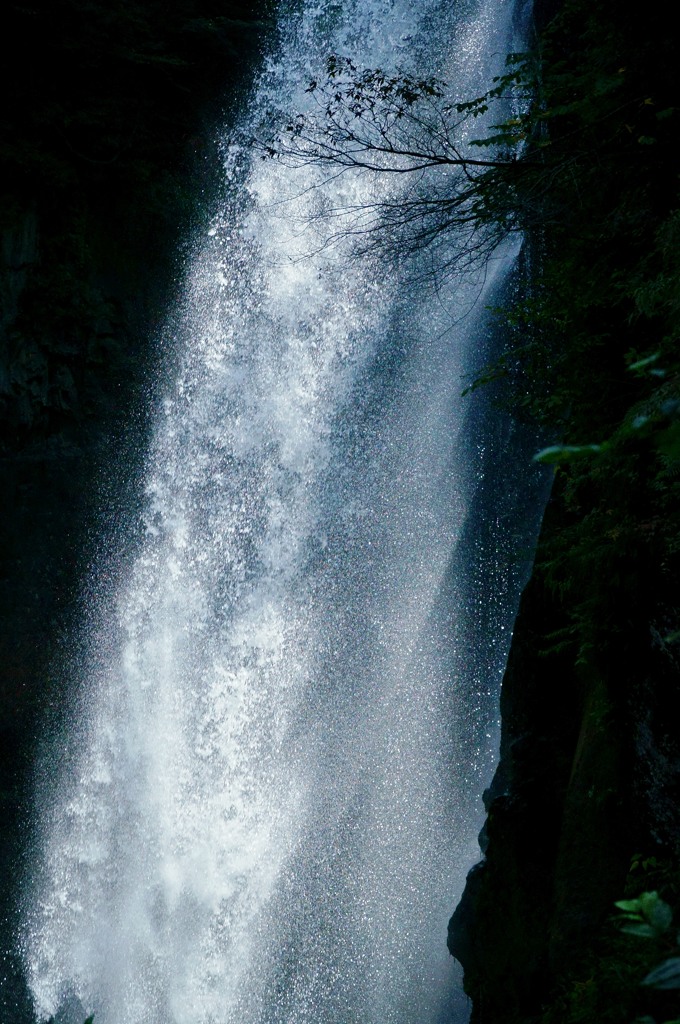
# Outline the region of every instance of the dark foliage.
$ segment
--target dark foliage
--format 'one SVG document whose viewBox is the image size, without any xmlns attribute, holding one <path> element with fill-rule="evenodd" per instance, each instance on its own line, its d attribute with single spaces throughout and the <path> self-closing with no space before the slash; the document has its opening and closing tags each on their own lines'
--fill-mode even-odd
<svg viewBox="0 0 680 1024">
<path fill-rule="evenodd" d="M 610 922 L 615 899 L 657 887 L 678 915 L 680 741 L 674 709 L 680 698 L 680 605 L 676 594 L 680 567 L 680 238 L 674 153 L 680 109 L 671 35 L 661 10 L 635 15 L 609 0 L 566 0 L 539 40 L 538 101 L 526 115 L 528 132 L 548 173 L 527 205 L 531 270 L 524 294 L 513 308 L 499 311 L 510 327 L 508 350 L 500 362 L 484 370 L 473 388 L 499 375 L 510 382 L 515 410 L 542 423 L 558 442 L 541 456 L 556 466 L 555 482 L 538 549 L 534 573 L 517 625 L 504 689 L 501 764 L 488 796 L 487 857 L 470 881 L 451 928 L 451 946 L 463 959 L 477 1020 L 485 1024 L 666 1022 L 680 1015 L 677 991 L 652 991 L 640 982 L 670 952 L 622 933 Z"/>
</svg>

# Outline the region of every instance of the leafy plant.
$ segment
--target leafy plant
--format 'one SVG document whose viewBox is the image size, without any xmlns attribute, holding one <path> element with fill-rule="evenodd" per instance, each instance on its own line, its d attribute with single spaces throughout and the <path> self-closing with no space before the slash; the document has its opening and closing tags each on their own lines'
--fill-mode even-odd
<svg viewBox="0 0 680 1024">
<path fill-rule="evenodd" d="M 619 919 L 620 928 L 623 932 L 642 937 L 660 939 L 667 936 L 672 925 L 673 915 L 671 908 L 665 901 L 661 899 L 656 891 L 644 892 L 636 899 L 616 901 L 615 905 L 621 913 Z"/>
</svg>

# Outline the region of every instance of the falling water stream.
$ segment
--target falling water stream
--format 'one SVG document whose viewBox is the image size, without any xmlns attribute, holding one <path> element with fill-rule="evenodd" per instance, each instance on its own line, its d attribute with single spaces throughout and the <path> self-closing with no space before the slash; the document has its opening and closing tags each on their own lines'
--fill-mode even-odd
<svg viewBox="0 0 680 1024">
<path fill-rule="evenodd" d="M 37 861 L 26 893 L 21 944 L 37 1018 L 79 1024 L 92 1012 L 97 1024 L 436 1024 L 465 1021 L 467 1012 L 445 944 L 446 925 L 476 852 L 481 794 L 493 763 L 497 696 L 519 585 L 506 538 L 495 527 L 522 504 L 508 483 L 489 498 L 488 472 L 514 457 L 493 447 L 512 444 L 512 428 L 495 413 L 485 428 L 460 395 L 463 379 L 481 363 L 490 332 L 484 308 L 504 285 L 517 252 L 510 244 L 477 277 L 431 289 L 377 259 L 349 260 L 348 241 L 319 250 L 329 189 L 333 208 L 375 201 L 386 186 L 379 177 L 350 172 L 324 184 L 326 172 L 255 159 L 231 139 L 224 139 L 225 182 L 210 230 L 194 246 L 180 308 L 169 316 L 165 340 L 177 375 L 165 387 L 147 460 L 142 538 L 132 556 L 108 568 L 116 579 L 114 609 L 93 615 L 82 642 L 77 703 L 69 742 L 53 744 L 39 771 Z M 346 0 L 309 2 L 282 13 L 279 46 L 265 65 L 249 117 L 254 126 L 274 103 L 295 111 L 309 101 L 304 88 L 332 51 L 365 64 L 442 75 L 462 98 L 482 92 L 513 45 L 513 0 Z"/>
</svg>

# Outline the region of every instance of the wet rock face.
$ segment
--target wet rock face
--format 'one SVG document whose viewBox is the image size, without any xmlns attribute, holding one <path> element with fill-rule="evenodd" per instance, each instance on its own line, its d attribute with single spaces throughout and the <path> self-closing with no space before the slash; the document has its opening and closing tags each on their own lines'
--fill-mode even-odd
<svg viewBox="0 0 680 1024">
<path fill-rule="evenodd" d="M 542 635 L 552 616 L 544 593 L 534 577 L 523 595 L 502 692 L 502 743 L 500 764 L 486 797 L 486 859 L 472 870 L 462 900 L 449 925 L 449 949 L 464 965 L 467 991 L 473 996 L 476 1015 L 480 1021 L 513 1005 L 521 1011 L 534 1005 L 545 989 L 549 953 L 546 941 L 549 920 L 554 867 L 558 856 L 561 823 L 570 770 L 568 751 L 574 746 L 578 719 L 578 701 L 568 663 L 555 657 L 547 667 L 538 658 Z"/>
<path fill-rule="evenodd" d="M 6 359 L 6 330 L 17 315 L 20 296 L 25 286 L 29 270 L 35 265 L 38 259 L 38 234 L 37 213 L 35 208 L 29 207 L 18 212 L 12 222 L 6 225 L 0 233 L 0 327 L 2 342 L 3 365 L 0 369 L 0 393 L 6 393 L 8 382 Z"/>
<path fill-rule="evenodd" d="M 485 1024 L 504 1024 L 538 1014 L 607 925 L 615 901 L 624 895 L 633 856 L 640 850 L 673 860 L 680 851 L 680 741 L 670 708 L 680 693 L 680 673 L 676 654 L 650 620 L 650 605 L 627 610 L 624 630 L 609 632 L 604 626 L 592 657 L 577 661 L 568 652 L 550 651 L 550 640 L 565 621 L 560 599 L 543 585 L 539 568 L 524 591 L 503 686 L 501 760 L 493 782 L 485 797 L 488 815 L 482 838 L 486 857 L 471 870 L 463 897 L 449 925 L 449 950 L 464 966 L 466 988 L 474 1003 L 473 1020 Z M 554 507 L 545 516 L 542 543 L 560 526 Z"/>
</svg>

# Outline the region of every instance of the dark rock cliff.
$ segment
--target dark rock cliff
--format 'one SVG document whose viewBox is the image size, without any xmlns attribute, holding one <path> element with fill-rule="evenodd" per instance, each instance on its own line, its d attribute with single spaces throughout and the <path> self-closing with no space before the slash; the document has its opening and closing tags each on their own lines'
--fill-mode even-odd
<svg viewBox="0 0 680 1024">
<path fill-rule="evenodd" d="M 662 567 L 638 566 L 644 581 L 630 564 L 638 597 L 619 611 L 621 629 L 604 620 L 592 655 L 577 660 L 570 649 L 555 649 L 554 638 L 566 624 L 562 599 L 548 588 L 540 568 L 543 548 L 560 528 L 560 509 L 552 506 L 546 515 L 536 571 L 523 595 L 502 692 L 502 734 L 500 764 L 485 799 L 488 818 L 480 841 L 486 857 L 469 875 L 464 896 L 450 923 L 449 948 L 465 967 L 466 986 L 474 1001 L 474 1020 L 486 1023 L 535 1020 L 561 997 L 561 1020 L 626 1020 L 640 995 L 639 984 L 656 953 L 634 938 L 619 938 L 611 922 L 615 900 L 642 888 L 664 887 L 673 896 L 680 850 L 680 745 L 675 712 L 680 700 L 680 659 L 675 643 L 668 643 L 668 623 L 677 613 Z M 620 968 L 619 987 L 613 999 L 610 982 L 598 976 L 597 961 L 603 970 Z M 590 1009 L 578 1003 L 581 986 L 590 979 Z M 656 600 L 650 601 L 649 585 L 658 590 Z M 629 976 L 626 969 L 631 960 L 636 964 Z"/>
<path fill-rule="evenodd" d="M 101 558 L 115 522 L 135 506 L 140 462 L 146 443 L 159 331 L 182 268 L 181 244 L 203 217 L 202 203 L 215 183 L 205 169 L 219 167 L 214 125 L 232 116 L 243 98 L 271 28 L 266 0 L 106 0 L 40 0 L 5 5 L 0 48 L 0 646 L 0 1023 L 31 1019 L 14 956 L 14 894 L 22 876 L 36 721 L 61 713 L 68 683 L 55 675 L 55 665 L 64 664 L 71 623 L 83 603 L 84 576 Z"/>
</svg>

